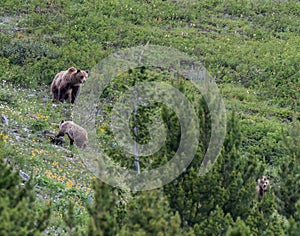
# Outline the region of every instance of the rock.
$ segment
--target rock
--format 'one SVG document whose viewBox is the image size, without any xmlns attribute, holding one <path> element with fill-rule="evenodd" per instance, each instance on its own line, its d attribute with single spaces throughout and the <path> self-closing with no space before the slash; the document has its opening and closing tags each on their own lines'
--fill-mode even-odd
<svg viewBox="0 0 300 236">
<path fill-rule="evenodd" d="M 11 160 L 6 158 L 3 159 L 5 163 L 9 166 L 13 165 L 12 164 Z"/>
<path fill-rule="evenodd" d="M 24 127 L 24 128 L 21 129 L 26 132 L 27 132 L 27 133 L 31 131 L 29 128 Z"/>
<path fill-rule="evenodd" d="M 65 141 L 63 137 L 59 137 L 57 138 L 55 134 L 55 133 L 48 131 L 50 130 L 45 130 L 43 131 L 43 135 L 46 139 L 47 137 L 51 142 L 52 143 L 56 145 L 61 145 L 65 144 Z"/>
<path fill-rule="evenodd" d="M 30 178 L 30 176 L 21 170 L 19 171 L 19 175 L 24 181 L 28 181 Z"/>
<path fill-rule="evenodd" d="M 8 118 L 3 114 L 1 114 L 1 118 L 3 119 L 1 119 L 3 124 L 7 126 L 8 124 Z"/>
<path fill-rule="evenodd" d="M 13 130 L 12 133 L 16 140 L 19 140 L 21 138 L 21 134 L 17 131 L 19 130 Z"/>
<path fill-rule="evenodd" d="M 34 114 L 30 113 L 26 112 L 28 113 L 24 113 L 31 118 L 38 120 L 36 119 L 38 119 L 38 116 Z"/>
</svg>

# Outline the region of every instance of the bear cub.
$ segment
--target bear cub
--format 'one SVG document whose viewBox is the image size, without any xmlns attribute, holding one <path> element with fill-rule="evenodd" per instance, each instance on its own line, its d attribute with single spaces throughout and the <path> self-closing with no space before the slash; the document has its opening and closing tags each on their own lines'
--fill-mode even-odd
<svg viewBox="0 0 300 236">
<path fill-rule="evenodd" d="M 74 141 L 76 145 L 81 148 L 85 148 L 87 145 L 88 140 L 88 136 L 86 130 L 82 127 L 78 125 L 72 121 L 61 121 L 59 128 L 59 132 L 56 136 L 56 138 L 58 138 L 67 134 L 70 140 L 70 145 L 74 145 Z"/>
<path fill-rule="evenodd" d="M 70 67 L 68 70 L 57 73 L 51 84 L 51 91 L 53 95 L 53 99 L 62 102 L 66 100 L 68 102 L 74 104 L 80 92 L 81 88 L 86 81 L 88 77 L 88 73 L 90 73 L 86 70 L 81 70 L 77 69 L 74 67 Z"/>
<path fill-rule="evenodd" d="M 270 189 L 270 177 L 268 176 L 262 176 L 262 177 L 257 179 L 257 184 L 256 189 L 260 196 L 263 196 L 268 189 L 269 187 Z"/>
</svg>

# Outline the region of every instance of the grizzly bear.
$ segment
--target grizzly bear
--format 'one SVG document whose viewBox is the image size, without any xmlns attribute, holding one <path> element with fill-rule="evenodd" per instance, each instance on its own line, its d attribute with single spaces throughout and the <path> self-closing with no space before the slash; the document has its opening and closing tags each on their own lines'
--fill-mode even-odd
<svg viewBox="0 0 300 236">
<path fill-rule="evenodd" d="M 62 102 L 66 100 L 70 103 L 75 103 L 76 99 L 78 96 L 80 92 L 82 86 L 86 81 L 88 77 L 88 71 L 86 70 L 80 70 L 73 67 L 70 67 L 68 70 L 57 73 L 51 84 L 51 91 L 53 95 L 53 99 Z"/>
<path fill-rule="evenodd" d="M 67 134 L 70 140 L 70 145 L 73 145 L 75 141 L 75 143 L 78 147 L 85 148 L 87 144 L 88 138 L 86 130 L 82 127 L 76 124 L 72 121 L 66 121 L 62 120 L 59 127 L 59 132 L 56 136 L 56 138 L 58 138 Z"/>
<path fill-rule="evenodd" d="M 257 179 L 257 184 L 256 189 L 260 196 L 263 196 L 270 186 L 270 177 L 268 176 L 262 176 L 262 177 Z"/>
</svg>

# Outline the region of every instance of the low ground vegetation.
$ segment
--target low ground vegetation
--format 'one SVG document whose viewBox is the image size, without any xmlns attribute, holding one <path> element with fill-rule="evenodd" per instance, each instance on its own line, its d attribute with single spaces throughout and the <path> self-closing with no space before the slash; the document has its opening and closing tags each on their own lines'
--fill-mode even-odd
<svg viewBox="0 0 300 236">
<path fill-rule="evenodd" d="M 1 4 L 0 23 L 0 113 L 6 117 L 0 125 L 1 162 L 0 199 L 0 235 L 13 231 L 12 224 L 18 225 L 15 232 L 31 235 L 39 232 L 44 235 L 142 235 L 297 235 L 300 229 L 299 157 L 300 153 L 299 95 L 300 91 L 299 69 L 300 53 L 300 4 L 297 0 L 283 1 L 206 0 L 198 1 L 138 1 L 128 0 L 94 1 L 74 0 L 24 1 L 6 0 Z M 209 173 L 201 177 L 198 173 L 210 134 L 210 114 L 201 95 L 188 93 L 191 89 L 187 81 L 177 87 L 192 101 L 196 101 L 197 113 L 201 119 L 199 125 L 201 141 L 195 157 L 188 169 L 175 180 L 160 189 L 146 192 L 132 192 L 108 186 L 100 182 L 89 172 L 75 149 L 69 146 L 69 141 L 62 145 L 55 145 L 42 134 L 46 130 L 57 134 L 60 121 L 74 119 L 73 105 L 51 101 L 50 85 L 56 73 L 71 67 L 91 69 L 104 58 L 117 50 L 146 44 L 159 45 L 178 49 L 188 55 L 197 57 L 215 78 L 225 102 L 227 118 L 227 128 L 224 146 L 216 163 Z M 106 120 L 116 99 L 125 91 L 126 83 L 157 80 L 163 74 L 166 81 L 170 81 L 168 71 L 160 72 L 152 68 L 136 68 L 120 75 L 115 80 L 115 87 L 108 88 L 104 96 L 100 98 L 103 113 L 96 120 L 97 135 L 103 146 L 115 162 L 128 168 L 135 168 L 132 156 L 125 158 L 121 148 L 113 145 L 113 137 Z M 142 170 L 159 166 L 169 160 L 178 147 L 179 123 L 174 113 L 159 104 L 152 104 L 150 108 L 140 107 L 138 117 L 141 132 L 138 137 L 141 143 L 149 141 L 149 132 L 143 125 L 157 115 L 160 110 L 169 134 L 164 147 L 151 160 L 140 160 Z M 269 176 L 270 188 L 261 197 L 256 191 L 256 179 L 262 176 Z M 32 224 L 28 226 L 19 221 L 24 215 L 31 216 Z M 22 196 L 11 202 L 8 198 L 18 193 Z M 24 180 L 30 175 L 31 182 Z M 23 190 L 15 185 L 25 186 Z"/>
</svg>

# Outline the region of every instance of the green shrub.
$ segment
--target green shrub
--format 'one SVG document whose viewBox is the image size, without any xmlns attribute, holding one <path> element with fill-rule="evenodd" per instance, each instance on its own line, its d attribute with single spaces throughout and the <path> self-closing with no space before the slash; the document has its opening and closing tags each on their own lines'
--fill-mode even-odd
<svg viewBox="0 0 300 236">
<path fill-rule="evenodd" d="M 47 121 L 40 119 L 36 119 L 38 120 L 34 120 L 31 125 L 32 130 L 35 131 L 41 131 L 45 130 L 48 126 L 48 125 Z"/>
<path fill-rule="evenodd" d="M 52 59 L 50 58 L 55 58 L 57 55 L 49 46 L 42 42 L 30 39 L 21 39 L 17 40 L 14 40 L 10 42 L 11 43 L 2 48 L 2 52 L 4 57 L 9 58 L 10 62 L 10 63 L 22 66 L 24 66 L 26 62 L 30 61 L 29 59 L 38 61 L 43 59 L 41 58 L 46 57 Z"/>
<path fill-rule="evenodd" d="M 0 235 L 6 236 L 11 235 L 40 235 L 47 226 L 50 212 L 49 208 L 44 205 L 37 204 L 33 190 L 33 186 L 31 182 L 27 182 L 22 187 L 20 178 L 17 172 L 13 172 L 13 168 L 8 166 L 3 160 L 3 158 L 13 154 L 13 150 L 6 148 L 3 136 L 0 136 L 0 223 Z"/>
</svg>

